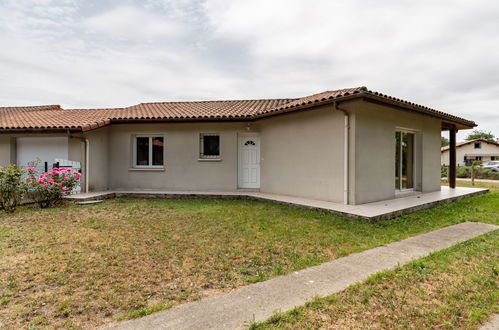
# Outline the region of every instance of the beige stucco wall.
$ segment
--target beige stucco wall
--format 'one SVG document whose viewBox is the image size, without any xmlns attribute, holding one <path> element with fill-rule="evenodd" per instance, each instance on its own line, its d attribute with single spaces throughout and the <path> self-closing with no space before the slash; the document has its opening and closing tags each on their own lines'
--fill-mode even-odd
<svg viewBox="0 0 499 330">
<path fill-rule="evenodd" d="M 101 191 L 109 189 L 109 172 L 110 166 L 109 159 L 111 152 L 117 147 L 109 144 L 109 135 L 110 127 L 104 127 L 84 134 L 84 137 L 88 140 L 89 146 L 89 191 Z M 86 178 L 82 177 L 82 185 L 84 185 Z M 83 156 L 83 164 L 86 163 Z"/>
<path fill-rule="evenodd" d="M 343 202 L 343 161 L 344 133 L 343 114 L 330 105 L 317 109 L 275 117 L 259 121 L 261 136 L 261 192 L 300 196 L 316 199 L 338 202 Z"/>
<path fill-rule="evenodd" d="M 439 120 L 429 117 L 373 104 L 357 101 L 341 105 L 351 113 L 351 145 L 353 145 L 350 155 L 351 174 L 350 179 L 350 203 L 358 204 L 395 198 L 395 185 L 394 181 L 395 165 L 394 157 L 395 151 L 395 131 L 399 128 L 414 130 L 416 135 L 416 161 L 415 190 L 426 192 L 440 190 L 440 130 L 441 124 Z"/>
<path fill-rule="evenodd" d="M 13 162 L 12 155 L 12 149 L 13 142 L 11 136 L 7 135 L 0 135 L 0 166 L 7 166 Z"/>
<path fill-rule="evenodd" d="M 238 133 L 256 132 L 260 135 L 261 147 L 261 191 L 294 195 L 341 202 L 343 190 L 343 142 L 342 114 L 334 110 L 330 106 L 322 109 L 287 115 L 251 123 L 251 131 L 246 130 L 247 123 L 195 123 L 123 124 L 110 126 L 108 132 L 109 153 L 108 188 L 115 190 L 155 189 L 170 190 L 236 190 L 238 179 Z M 165 136 L 165 170 L 155 170 L 133 169 L 132 159 L 133 151 L 132 137 L 138 134 L 159 134 Z M 199 133 L 220 133 L 222 161 L 199 161 Z M 90 174 L 90 181 L 96 182 L 94 174 Z M 97 144 L 90 142 L 91 148 L 97 148 Z M 91 170 L 94 165 L 91 160 Z M 96 190 L 94 185 L 90 190 Z"/>
<path fill-rule="evenodd" d="M 136 189 L 191 190 L 237 190 L 237 133 L 245 130 L 245 123 L 163 123 L 161 124 L 126 124 L 114 125 L 109 128 L 109 189 Z M 132 138 L 136 134 L 159 134 L 165 137 L 165 170 L 155 170 L 133 169 L 132 158 L 133 151 Z M 221 161 L 199 161 L 199 153 L 200 133 L 220 133 Z"/>
<path fill-rule="evenodd" d="M 457 166 L 464 166 L 465 164 L 464 158 L 466 154 L 482 155 L 482 162 L 490 161 L 492 155 L 499 156 L 499 146 L 494 144 L 488 143 L 482 141 L 480 149 L 474 149 L 474 143 L 463 145 L 456 148 L 456 162 Z M 441 152 L 441 164 L 448 166 L 449 164 L 449 151 L 448 150 Z"/>
</svg>

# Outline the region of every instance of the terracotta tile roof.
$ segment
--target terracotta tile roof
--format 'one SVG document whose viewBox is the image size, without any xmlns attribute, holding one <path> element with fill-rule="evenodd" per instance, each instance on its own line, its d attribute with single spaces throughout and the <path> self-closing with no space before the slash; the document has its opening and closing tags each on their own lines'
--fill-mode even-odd
<svg viewBox="0 0 499 330">
<path fill-rule="evenodd" d="M 155 119 L 159 118 L 180 119 L 207 119 L 244 118 L 251 117 L 257 113 L 287 104 L 297 99 L 263 99 L 259 100 L 239 100 L 217 101 L 174 102 L 144 103 L 126 108 L 126 111 L 120 112 L 115 119 Z"/>
<path fill-rule="evenodd" d="M 8 115 L 17 114 L 21 112 L 32 112 L 36 111 L 55 110 L 61 110 L 61 109 L 60 105 L 43 105 L 39 106 L 28 106 L 6 107 L 0 107 L 0 115 Z"/>
<path fill-rule="evenodd" d="M 8 129 L 12 130 L 47 129 L 81 129 L 86 128 L 93 129 L 104 125 L 109 122 L 110 112 L 115 109 L 98 109 L 94 110 L 86 109 L 64 110 L 57 106 L 42 106 L 38 107 L 20 107 L 0 108 L 0 129 L 4 130 Z"/>
<path fill-rule="evenodd" d="M 494 142 L 483 139 L 479 138 L 481 139 L 475 139 L 466 141 L 458 142 L 456 144 L 456 148 L 461 146 L 476 142 L 478 141 L 483 142 L 494 145 L 499 146 L 499 143 Z M 445 151 L 450 149 L 450 146 L 443 146 L 445 147 L 441 147 L 441 151 Z"/>
<path fill-rule="evenodd" d="M 474 122 L 406 101 L 395 98 L 376 92 L 369 91 L 365 86 L 324 92 L 300 98 L 247 100 L 209 101 L 179 102 L 166 102 L 144 103 L 124 108 L 92 109 L 62 109 L 58 106 L 20 107 L 0 108 L 0 131 L 19 130 L 68 129 L 80 131 L 86 131 L 110 124 L 114 122 L 133 121 L 162 120 L 168 121 L 197 120 L 253 120 L 282 113 L 299 110 L 337 101 L 341 102 L 357 98 L 369 99 L 394 105 L 405 110 L 422 113 L 445 120 L 458 123 L 467 127 L 477 126 Z"/>
<path fill-rule="evenodd" d="M 358 87 L 356 88 L 351 88 L 324 92 L 297 99 L 281 106 L 271 109 L 259 115 L 263 116 L 269 113 L 277 113 L 291 111 L 298 109 L 316 106 L 323 104 L 334 102 L 336 100 L 343 100 L 346 98 L 364 98 L 376 100 L 385 103 L 390 103 L 397 106 L 406 108 L 407 110 L 427 114 L 434 117 L 455 122 L 472 127 L 477 126 L 474 122 L 443 112 L 407 101 L 387 95 L 377 92 L 369 90 L 365 87 Z"/>
</svg>

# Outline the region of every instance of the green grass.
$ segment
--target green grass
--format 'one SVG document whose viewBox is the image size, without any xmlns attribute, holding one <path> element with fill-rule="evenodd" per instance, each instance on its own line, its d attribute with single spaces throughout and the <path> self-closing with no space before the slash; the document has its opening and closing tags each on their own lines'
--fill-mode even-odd
<svg viewBox="0 0 499 330">
<path fill-rule="evenodd" d="M 269 202 L 242 200 L 148 200 L 118 199 L 87 206 L 70 205 L 43 210 L 24 207 L 14 214 L 0 213 L 0 320 L 6 328 L 37 327 L 96 327 L 123 319 L 137 317 L 178 304 L 225 292 L 233 288 L 264 280 L 360 251 L 464 221 L 499 223 L 499 190 L 487 194 L 470 198 L 388 221 L 372 224 L 312 210 L 297 209 Z"/>
<path fill-rule="evenodd" d="M 252 324 L 250 329 L 310 329 L 323 328 L 346 329 L 463 329 L 475 329 L 493 313 L 499 313 L 499 292 L 498 288 L 499 274 L 499 250 L 499 231 L 496 231 L 454 246 L 390 271 L 384 271 L 373 276 L 363 283 L 354 285 L 342 292 L 325 298 L 317 298 L 303 307 L 296 308 L 290 312 L 277 314 L 265 322 Z"/>
</svg>

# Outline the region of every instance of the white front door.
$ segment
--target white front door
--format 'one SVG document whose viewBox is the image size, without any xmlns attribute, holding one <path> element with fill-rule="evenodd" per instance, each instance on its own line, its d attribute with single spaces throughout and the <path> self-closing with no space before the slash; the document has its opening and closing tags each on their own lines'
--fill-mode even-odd
<svg viewBox="0 0 499 330">
<path fill-rule="evenodd" d="M 254 135 L 239 135 L 239 154 L 238 158 L 239 168 L 239 177 L 238 181 L 239 188 L 260 188 L 260 141 L 259 136 L 252 134 Z"/>
</svg>

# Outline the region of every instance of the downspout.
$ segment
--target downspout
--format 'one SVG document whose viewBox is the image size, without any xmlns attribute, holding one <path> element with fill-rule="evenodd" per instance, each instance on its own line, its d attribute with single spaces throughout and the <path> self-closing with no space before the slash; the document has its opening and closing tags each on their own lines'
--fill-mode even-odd
<svg viewBox="0 0 499 330">
<path fill-rule="evenodd" d="M 345 109 L 339 108 L 338 103 L 334 101 L 334 106 L 336 110 L 343 112 L 344 116 L 344 191 L 343 196 L 344 204 L 347 205 L 349 204 L 349 144 L 349 113 Z"/>
<path fill-rule="evenodd" d="M 85 193 L 88 193 L 89 191 L 89 141 L 86 137 L 84 140 L 85 144 Z"/>
</svg>

